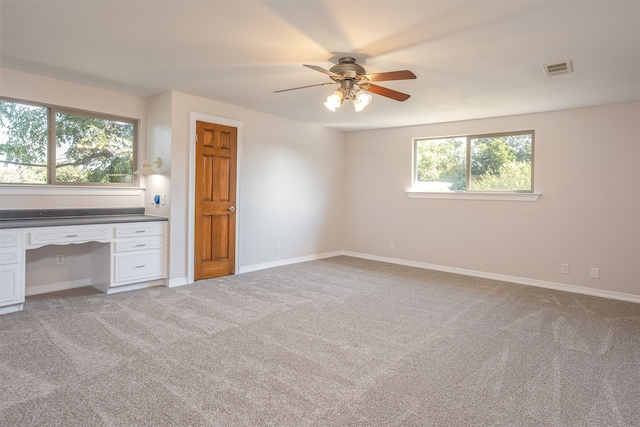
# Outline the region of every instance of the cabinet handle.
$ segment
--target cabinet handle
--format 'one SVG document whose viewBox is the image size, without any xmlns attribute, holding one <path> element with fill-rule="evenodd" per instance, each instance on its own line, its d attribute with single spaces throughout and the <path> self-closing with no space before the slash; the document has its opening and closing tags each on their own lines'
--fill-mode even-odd
<svg viewBox="0 0 640 427">
<path fill-rule="evenodd" d="M 147 245 L 145 244 L 138 244 L 134 246 L 138 247 L 143 247 Z"/>
<path fill-rule="evenodd" d="M 70 238 L 71 237 L 76 237 L 79 235 L 75 234 L 69 234 L 71 235 L 67 235 L 65 236 Z"/>
<path fill-rule="evenodd" d="M 145 230 L 139 230 L 135 231 L 135 233 L 144 233 L 147 231 Z"/>
<path fill-rule="evenodd" d="M 133 267 L 137 269 L 138 268 L 143 268 L 146 266 L 144 265 L 140 265 Z"/>
</svg>

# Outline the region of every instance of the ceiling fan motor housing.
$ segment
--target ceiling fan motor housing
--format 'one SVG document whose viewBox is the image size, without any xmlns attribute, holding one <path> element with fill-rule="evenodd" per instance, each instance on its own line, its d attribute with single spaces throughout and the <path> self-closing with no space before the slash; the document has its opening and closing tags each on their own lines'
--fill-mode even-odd
<svg viewBox="0 0 640 427">
<path fill-rule="evenodd" d="M 351 79 L 356 80 L 358 76 L 363 76 L 366 74 L 366 70 L 360 65 L 355 62 L 355 58 L 349 57 L 344 57 L 339 59 L 339 63 L 330 68 L 331 72 L 342 76 L 342 79 Z M 331 76 L 332 79 L 336 81 L 340 81 L 341 79 Z"/>
</svg>

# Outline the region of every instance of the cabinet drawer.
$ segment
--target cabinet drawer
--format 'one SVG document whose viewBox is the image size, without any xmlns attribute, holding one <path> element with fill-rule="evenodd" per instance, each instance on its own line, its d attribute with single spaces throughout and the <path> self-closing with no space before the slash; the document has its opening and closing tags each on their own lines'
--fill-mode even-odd
<svg viewBox="0 0 640 427">
<path fill-rule="evenodd" d="M 114 256 L 115 262 L 114 281 L 116 286 L 119 284 L 125 284 L 125 282 L 132 282 L 148 280 L 162 277 L 162 251 L 155 251 L 150 253 Z"/>
<path fill-rule="evenodd" d="M 115 238 L 130 237 L 137 237 L 147 235 L 163 235 L 163 226 L 162 222 L 148 222 L 146 223 L 139 223 L 123 225 L 115 227 Z"/>
<path fill-rule="evenodd" d="M 47 231 L 38 231 L 30 233 L 30 244 L 61 244 L 77 242 L 84 242 L 100 240 L 104 240 L 108 238 L 108 228 L 104 227 L 86 228 L 87 227 L 77 228 L 71 228 L 55 229 L 50 229 Z"/>
<path fill-rule="evenodd" d="M 114 243 L 115 248 L 115 252 L 121 252 L 136 251 L 152 249 L 157 249 L 162 248 L 163 244 L 163 236 L 150 236 L 143 238 L 138 238 L 120 239 Z"/>
<path fill-rule="evenodd" d="M 0 265 L 15 264 L 19 262 L 19 248 L 4 248 L 0 250 Z"/>
<path fill-rule="evenodd" d="M 18 233 L 10 232 L 4 232 L 0 234 L 0 247 L 13 247 L 18 246 Z"/>
</svg>

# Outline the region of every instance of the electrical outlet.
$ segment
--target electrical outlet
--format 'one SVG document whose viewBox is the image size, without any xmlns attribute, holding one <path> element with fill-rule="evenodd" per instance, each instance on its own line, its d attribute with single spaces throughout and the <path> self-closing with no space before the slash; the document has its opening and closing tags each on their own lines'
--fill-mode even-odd
<svg viewBox="0 0 640 427">
<path fill-rule="evenodd" d="M 63 265 L 64 263 L 64 254 L 56 254 L 56 264 L 59 265 Z"/>
<path fill-rule="evenodd" d="M 278 244 L 276 246 L 276 253 L 279 254 L 281 253 L 281 246 L 282 245 Z"/>
<path fill-rule="evenodd" d="M 600 269 L 595 267 L 592 267 L 591 270 L 591 278 L 598 279 L 600 278 Z"/>
<path fill-rule="evenodd" d="M 562 263 L 561 266 L 561 270 L 560 270 L 562 274 L 569 274 L 569 264 L 565 263 Z"/>
<path fill-rule="evenodd" d="M 390 251 L 395 251 L 395 243 L 390 243 L 390 248 L 389 246 Z"/>
</svg>

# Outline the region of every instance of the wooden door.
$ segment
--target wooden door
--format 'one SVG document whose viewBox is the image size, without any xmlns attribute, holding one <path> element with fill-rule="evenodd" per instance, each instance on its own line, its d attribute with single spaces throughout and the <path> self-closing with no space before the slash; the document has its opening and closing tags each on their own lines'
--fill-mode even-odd
<svg viewBox="0 0 640 427">
<path fill-rule="evenodd" d="M 194 279 L 197 280 L 233 274 L 235 270 L 236 209 L 237 128 L 197 121 L 196 126 L 195 210 L 195 221 L 194 240 L 195 244 Z"/>
</svg>

